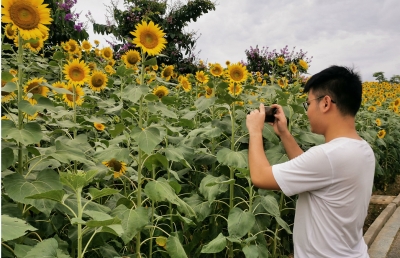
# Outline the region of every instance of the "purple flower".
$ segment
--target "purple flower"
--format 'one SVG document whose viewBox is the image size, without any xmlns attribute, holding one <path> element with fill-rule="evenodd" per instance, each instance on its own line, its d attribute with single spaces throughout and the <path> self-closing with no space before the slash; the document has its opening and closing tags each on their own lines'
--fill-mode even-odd
<svg viewBox="0 0 400 258">
<path fill-rule="evenodd" d="M 74 20 L 73 19 L 73 14 L 69 13 L 68 12 L 65 16 L 65 20 L 68 21 Z"/>
</svg>

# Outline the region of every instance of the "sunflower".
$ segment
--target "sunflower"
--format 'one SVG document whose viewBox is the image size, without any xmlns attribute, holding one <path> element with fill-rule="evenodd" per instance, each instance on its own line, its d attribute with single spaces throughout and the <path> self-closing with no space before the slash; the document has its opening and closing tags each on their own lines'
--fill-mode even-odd
<svg viewBox="0 0 400 258">
<path fill-rule="evenodd" d="M 266 86 L 267 84 L 265 79 L 264 81 L 263 79 L 262 86 Z"/>
<path fill-rule="evenodd" d="M 230 81 L 238 83 L 245 81 L 247 78 L 248 73 L 246 67 L 239 63 L 235 63 L 237 64 L 231 64 L 228 68 L 228 77 L 230 80 Z"/>
<path fill-rule="evenodd" d="M 30 115 L 26 113 L 23 112 L 23 117 L 29 120 L 30 121 L 35 120 L 38 115 L 38 112 L 36 112 L 32 115 Z"/>
<path fill-rule="evenodd" d="M 182 77 L 180 81 L 180 85 L 181 85 L 185 92 L 189 92 L 190 91 L 192 87 L 190 82 L 188 78 L 186 77 Z"/>
<path fill-rule="evenodd" d="M 111 168 L 114 172 L 114 178 L 118 178 L 123 175 L 126 171 L 126 163 L 119 161 L 114 158 L 110 159 L 112 160 L 102 162 L 102 164 L 103 164 L 109 168 Z"/>
<path fill-rule="evenodd" d="M 258 70 L 256 73 L 257 78 L 258 77 L 262 76 L 261 75 L 261 74 Z"/>
<path fill-rule="evenodd" d="M 382 106 L 381 101 L 377 100 L 375 100 L 377 101 L 373 104 L 377 106 Z"/>
<path fill-rule="evenodd" d="M 209 81 L 209 77 L 203 72 L 205 71 L 198 71 L 197 73 L 196 71 L 196 76 L 195 76 L 198 82 L 199 81 L 201 83 L 205 84 Z"/>
<path fill-rule="evenodd" d="M 104 68 L 107 73 L 111 75 L 115 73 L 114 69 L 110 65 L 106 65 L 108 66 L 104 66 L 106 67 Z"/>
<path fill-rule="evenodd" d="M 375 121 L 375 122 L 377 126 L 381 126 L 381 124 L 382 124 L 380 119 L 378 117 Z"/>
<path fill-rule="evenodd" d="M 36 99 L 32 98 L 34 97 L 31 97 L 36 94 L 41 95 L 45 97 L 47 97 L 47 94 L 49 91 L 48 87 L 40 85 L 45 82 L 47 81 L 42 77 L 40 78 L 34 78 L 30 80 L 25 84 L 24 88 L 24 92 L 27 94 L 24 99 L 27 100 L 33 105 L 37 103 Z M 33 95 L 28 97 L 28 94 L 32 94 Z"/>
<path fill-rule="evenodd" d="M 173 69 L 175 68 L 171 65 L 169 65 L 165 67 L 161 73 L 161 77 L 165 79 L 167 81 L 169 81 L 173 74 Z"/>
<path fill-rule="evenodd" d="M 159 25 L 155 25 L 153 21 L 148 22 L 144 21 L 140 24 L 137 24 L 135 28 L 137 29 L 133 32 L 129 32 L 135 37 L 132 43 L 136 45 L 137 47 L 141 47 L 144 52 L 148 53 L 149 56 L 160 54 L 163 49 L 164 49 L 167 42 L 164 37 L 166 34 L 160 29 Z"/>
<path fill-rule="evenodd" d="M 29 49 L 33 52 L 37 52 L 44 47 L 44 43 L 42 38 L 38 38 L 34 40 L 34 39 L 29 40 L 29 42 L 25 44 L 25 46 L 24 47 Z"/>
<path fill-rule="evenodd" d="M 377 135 L 379 139 L 380 138 L 381 139 L 385 137 L 386 133 L 387 132 L 383 129 L 379 131 Z"/>
<path fill-rule="evenodd" d="M 210 73 L 214 76 L 218 77 L 222 75 L 223 74 L 223 70 L 222 66 L 218 63 L 214 64 L 213 64 L 210 69 Z"/>
<path fill-rule="evenodd" d="M 86 40 L 84 40 L 81 44 L 82 49 L 87 52 L 90 52 L 92 48 L 92 46 L 90 42 Z"/>
<path fill-rule="evenodd" d="M 257 82 L 260 83 L 264 80 L 263 79 L 262 77 L 257 77 Z"/>
<path fill-rule="evenodd" d="M 107 65 L 114 66 L 116 62 L 114 59 L 111 59 L 107 61 Z"/>
<path fill-rule="evenodd" d="M 243 90 L 242 86 L 240 84 L 233 82 L 232 81 L 229 85 L 228 90 L 230 95 L 231 94 L 233 96 L 238 96 Z"/>
<path fill-rule="evenodd" d="M 230 61 L 228 60 L 224 63 L 228 66 L 230 66 Z"/>
<path fill-rule="evenodd" d="M 297 73 L 297 67 L 294 63 L 290 63 L 289 67 L 292 73 L 295 74 Z"/>
<path fill-rule="evenodd" d="M 278 85 L 282 88 L 285 88 L 287 85 L 287 79 L 284 77 L 280 78 L 277 80 Z"/>
<path fill-rule="evenodd" d="M 63 89 L 67 88 L 67 86 L 64 82 L 58 81 L 52 84 L 52 86 L 56 88 L 60 88 Z M 53 90 L 53 93 L 57 94 L 57 91 Z"/>
<path fill-rule="evenodd" d="M 150 67 L 155 71 L 159 70 L 158 69 L 158 65 L 154 65 Z"/>
<path fill-rule="evenodd" d="M 66 65 L 65 63 L 63 73 L 65 74 L 65 78 L 70 82 L 75 85 L 81 85 L 88 81 L 90 77 L 89 73 L 90 71 L 89 67 L 86 65 L 84 61 L 79 61 L 79 59 L 73 59 L 73 61 L 69 61 Z"/>
<path fill-rule="evenodd" d="M 374 111 L 376 111 L 376 107 L 374 106 L 370 106 L 369 108 L 368 106 L 368 111 L 376 112 Z"/>
<path fill-rule="evenodd" d="M 93 72 L 89 80 L 89 84 L 90 88 L 94 91 L 98 91 L 99 92 L 105 88 L 108 81 L 108 79 L 107 75 L 100 71 L 96 71 L 94 72 Z"/>
<path fill-rule="evenodd" d="M 43 34 L 48 32 L 49 28 L 46 27 L 45 24 L 51 24 L 52 19 L 50 16 L 50 9 L 46 8 L 48 4 L 42 4 L 44 0 L 3 0 L 1 4 L 3 7 L 1 11 L 2 15 L 2 22 L 7 23 L 12 23 L 19 31 L 22 38 L 27 40 L 33 38 L 42 38 Z"/>
<path fill-rule="evenodd" d="M 91 62 L 87 64 L 89 65 L 88 66 L 90 70 L 91 71 L 95 70 L 97 68 L 97 64 L 95 62 Z"/>
<path fill-rule="evenodd" d="M 73 108 L 74 104 L 74 98 L 75 100 L 75 104 L 78 106 L 82 105 L 84 101 L 83 97 L 84 95 L 83 89 L 79 86 L 76 86 L 71 83 L 65 88 L 68 90 L 73 94 L 67 93 L 66 92 L 63 96 L 63 99 L 65 103 L 67 103 L 69 107 Z M 75 93 L 74 95 L 74 91 L 75 89 Z M 75 99 L 74 97 L 75 95 Z"/>
<path fill-rule="evenodd" d="M 94 40 L 94 43 L 97 47 L 100 43 L 100 41 L 98 40 Z"/>
<path fill-rule="evenodd" d="M 101 50 L 101 55 L 104 59 L 109 60 L 113 59 L 113 51 L 110 47 L 106 47 L 102 49 Z"/>
<path fill-rule="evenodd" d="M 308 68 L 308 63 L 305 61 L 301 59 L 300 59 L 298 63 L 302 69 L 303 68 L 305 70 L 309 69 Z"/>
<path fill-rule="evenodd" d="M 6 25 L 4 29 L 6 37 L 10 39 L 14 39 L 17 35 L 17 30 L 13 28 L 13 24 L 11 23 L 10 23 Z"/>
<path fill-rule="evenodd" d="M 153 94 L 157 96 L 161 99 L 163 97 L 169 94 L 169 90 L 164 86 L 160 86 L 156 87 L 153 91 Z"/>
<path fill-rule="evenodd" d="M 98 123 L 94 122 L 94 126 L 98 131 L 102 131 L 106 128 L 105 127 L 102 123 Z"/>
<path fill-rule="evenodd" d="M 214 92 L 213 88 L 211 88 L 207 86 L 205 88 L 206 93 L 205 96 L 206 98 L 210 98 L 215 95 Z"/>
<path fill-rule="evenodd" d="M 1 91 L 1 97 L 2 95 L 1 102 L 4 103 L 8 103 L 8 102 L 16 97 L 16 94 L 13 92 L 11 92 Z M 4 87 L 5 86 L 7 82 L 2 80 L 1 81 L 1 87 Z"/>
<path fill-rule="evenodd" d="M 15 77 L 17 75 L 18 71 L 14 69 L 10 69 L 9 72 L 9 73 Z"/>
<path fill-rule="evenodd" d="M 127 68 L 130 68 L 134 66 L 139 62 L 141 61 L 141 57 L 139 52 L 135 50 L 129 50 L 121 57 L 125 64 Z"/>
<path fill-rule="evenodd" d="M 65 42 L 64 41 L 63 48 L 64 50 L 71 54 L 75 53 L 79 53 L 81 51 L 80 48 L 79 44 L 75 40 L 71 39 L 69 41 Z"/>
<path fill-rule="evenodd" d="M 281 67 L 285 64 L 285 59 L 282 57 L 278 57 L 276 60 L 277 65 Z"/>
<path fill-rule="evenodd" d="M 396 100 L 394 102 L 394 106 L 398 107 L 399 105 L 400 107 L 400 98 L 396 98 Z"/>
</svg>

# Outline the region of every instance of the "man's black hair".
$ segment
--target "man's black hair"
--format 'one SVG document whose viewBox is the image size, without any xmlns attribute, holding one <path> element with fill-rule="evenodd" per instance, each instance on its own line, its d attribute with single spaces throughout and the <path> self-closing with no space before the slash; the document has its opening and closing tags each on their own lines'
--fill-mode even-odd
<svg viewBox="0 0 400 258">
<path fill-rule="evenodd" d="M 340 112 L 344 115 L 350 115 L 355 116 L 360 107 L 362 99 L 362 84 L 360 75 L 349 68 L 340 66 L 332 66 L 314 75 L 309 79 L 304 87 L 304 92 L 312 91 L 316 97 L 327 95 L 329 95 L 336 104 Z"/>
</svg>

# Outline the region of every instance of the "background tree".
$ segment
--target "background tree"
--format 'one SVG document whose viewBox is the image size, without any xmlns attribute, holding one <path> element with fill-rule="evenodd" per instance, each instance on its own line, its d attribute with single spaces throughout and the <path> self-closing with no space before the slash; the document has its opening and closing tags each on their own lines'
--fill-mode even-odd
<svg viewBox="0 0 400 258">
<path fill-rule="evenodd" d="M 94 32 L 103 34 L 112 34 L 120 43 L 114 44 L 113 47 L 116 53 L 117 57 L 121 55 L 129 49 L 135 48 L 131 43 L 131 36 L 130 32 L 135 30 L 135 26 L 143 20 L 150 20 L 159 25 L 166 34 L 167 45 L 162 53 L 166 57 L 159 57 L 159 62 L 169 65 L 174 64 L 180 73 L 188 73 L 197 71 L 196 63 L 195 45 L 198 38 L 195 32 L 185 32 L 184 29 L 190 21 L 196 21 L 201 15 L 215 9 L 215 4 L 208 0 L 195 0 L 189 1 L 185 4 L 179 1 L 175 1 L 172 5 L 168 5 L 167 1 L 155 0 L 124 0 L 125 9 L 120 11 L 114 3 L 110 6 L 110 18 L 113 22 L 107 20 L 107 24 L 98 24 L 92 18 Z"/>
<path fill-rule="evenodd" d="M 44 3 L 49 5 L 48 6 L 51 10 L 51 16 L 53 17 L 53 21 L 49 28 L 49 39 L 45 42 L 51 45 L 56 45 L 68 40 L 73 39 L 79 41 L 87 40 L 89 37 L 89 35 L 85 29 L 83 23 L 78 21 L 80 14 L 73 11 L 73 7 L 77 2 L 77 0 L 66 0 L 62 1 L 56 0 L 44 0 Z"/>
</svg>

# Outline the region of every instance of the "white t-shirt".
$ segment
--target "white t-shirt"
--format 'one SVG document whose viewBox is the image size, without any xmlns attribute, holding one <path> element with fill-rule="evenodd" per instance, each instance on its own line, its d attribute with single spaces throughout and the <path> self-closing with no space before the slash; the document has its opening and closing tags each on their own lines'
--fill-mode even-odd
<svg viewBox="0 0 400 258">
<path fill-rule="evenodd" d="M 352 257 L 363 258 L 368 257 L 367 246 L 363 238 L 363 225 L 366 217 L 372 191 L 375 166 L 375 159 L 373 151 L 366 141 L 347 138 L 337 138 L 327 143 L 313 147 L 299 156 L 285 163 L 274 165 L 272 169 L 274 177 L 284 194 L 288 196 L 299 194 L 296 206 L 295 220 L 293 232 L 294 252 L 296 258 L 327 257 Z"/>
</svg>

